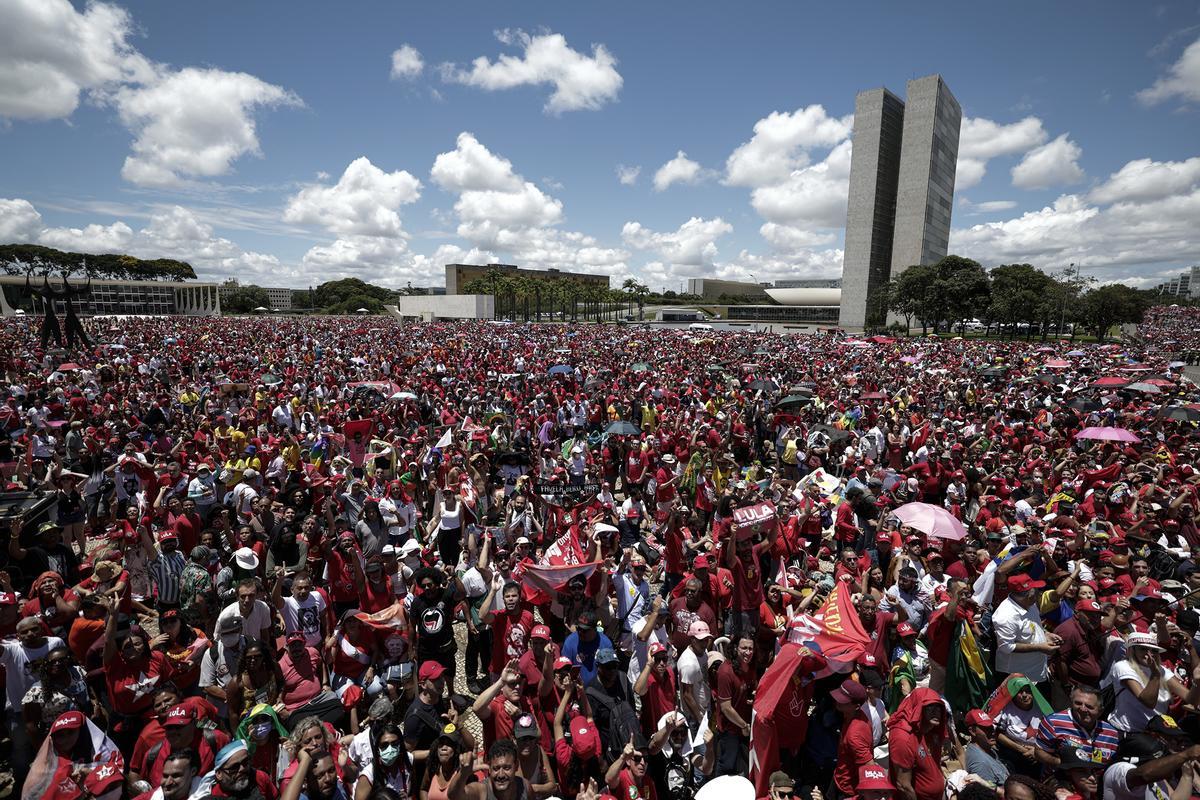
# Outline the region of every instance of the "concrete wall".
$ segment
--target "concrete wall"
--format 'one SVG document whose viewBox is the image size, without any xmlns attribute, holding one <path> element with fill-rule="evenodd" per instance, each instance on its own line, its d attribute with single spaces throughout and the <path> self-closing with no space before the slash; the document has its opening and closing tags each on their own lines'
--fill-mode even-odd
<svg viewBox="0 0 1200 800">
<path fill-rule="evenodd" d="M 417 320 L 464 319 L 491 319 L 494 315 L 494 297 L 489 295 L 415 295 L 398 297 L 397 311 L 402 318 Z"/>
</svg>

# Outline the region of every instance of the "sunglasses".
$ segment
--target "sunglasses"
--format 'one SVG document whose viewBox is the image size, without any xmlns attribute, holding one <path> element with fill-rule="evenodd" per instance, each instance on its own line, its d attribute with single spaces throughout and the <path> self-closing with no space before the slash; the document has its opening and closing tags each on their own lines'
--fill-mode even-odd
<svg viewBox="0 0 1200 800">
<path fill-rule="evenodd" d="M 216 771 L 228 774 L 236 773 L 249 768 L 250 765 L 249 758 L 235 763 L 227 763 L 221 767 L 217 768 Z"/>
</svg>

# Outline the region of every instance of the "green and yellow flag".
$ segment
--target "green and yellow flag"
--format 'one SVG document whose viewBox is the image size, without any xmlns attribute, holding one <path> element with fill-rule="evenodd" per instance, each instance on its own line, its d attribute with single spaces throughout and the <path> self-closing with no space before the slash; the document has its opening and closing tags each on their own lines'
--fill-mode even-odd
<svg viewBox="0 0 1200 800">
<path fill-rule="evenodd" d="M 987 699 L 992 677 L 991 671 L 983 658 L 971 626 L 961 619 L 957 624 L 952 642 L 958 645 L 951 648 L 946 677 L 945 696 L 950 702 L 953 708 L 966 710 L 980 708 Z"/>
</svg>

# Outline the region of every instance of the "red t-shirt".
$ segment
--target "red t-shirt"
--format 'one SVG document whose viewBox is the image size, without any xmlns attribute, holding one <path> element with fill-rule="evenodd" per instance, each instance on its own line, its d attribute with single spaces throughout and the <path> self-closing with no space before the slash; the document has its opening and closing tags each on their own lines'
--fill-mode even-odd
<svg viewBox="0 0 1200 800">
<path fill-rule="evenodd" d="M 739 557 L 735 557 L 731 570 L 734 588 L 733 597 L 733 606 L 736 611 L 756 612 L 764 598 L 763 589 L 763 577 L 759 569 L 760 557 L 761 552 L 770 546 L 767 541 L 754 546 L 752 556 L 745 562 Z"/>
<path fill-rule="evenodd" d="M 215 747 L 209 744 L 208 740 L 201 731 L 197 730 L 191 747 L 198 753 L 200 761 L 200 769 L 197 774 L 202 775 L 211 772 L 217 751 L 230 742 L 230 736 L 218 730 L 212 731 L 210 735 L 214 741 Z M 145 765 L 145 771 L 139 771 L 142 777 L 152 786 L 157 787 L 161 785 L 163 768 L 167 758 L 171 752 L 171 744 L 166 741 L 164 736 L 163 744 L 156 756 L 154 763 Z"/>
<path fill-rule="evenodd" d="M 666 714 L 676 709 L 676 677 L 674 671 L 668 667 L 666 673 L 660 677 L 652 667 L 648 676 L 647 693 L 642 699 L 642 716 L 643 730 L 657 730 L 657 722 Z"/>
<path fill-rule="evenodd" d="M 889 749 L 893 783 L 896 779 L 896 771 L 900 769 L 911 770 L 913 785 L 917 800 L 941 800 L 944 795 L 945 782 L 939 761 L 940 747 L 935 747 L 925 739 L 916 736 L 908 731 L 897 728 L 892 730 L 889 740 Z"/>
<path fill-rule="evenodd" d="M 847 795 L 855 795 L 860 766 L 874 761 L 874 745 L 871 723 L 860 709 L 845 724 L 838 744 L 837 759 L 834 775 L 834 782 L 840 792 Z"/>
<path fill-rule="evenodd" d="M 111 701 L 115 710 L 119 713 L 129 715 L 146 713 L 151 707 L 153 687 L 162 680 L 171 677 L 171 668 L 167 656 L 161 652 L 151 651 L 142 665 L 130 666 L 119 652 L 105 667 L 105 679 Z"/>
<path fill-rule="evenodd" d="M 494 636 L 490 668 L 493 673 L 500 674 L 509 660 L 518 659 L 528 650 L 528 638 L 534 625 L 534 618 L 531 611 L 520 606 L 512 614 L 506 609 L 494 612 L 493 631 Z"/>
<path fill-rule="evenodd" d="M 744 722 L 749 723 L 751 718 L 750 696 L 757 682 L 753 673 L 745 674 L 735 670 L 731 662 L 727 661 L 718 668 L 714 700 L 718 705 L 728 700 Z M 739 733 L 741 732 L 719 709 L 716 713 L 719 731 Z"/>
<path fill-rule="evenodd" d="M 321 656 L 315 647 L 305 647 L 306 657 L 294 662 L 290 650 L 285 651 L 280 661 L 280 666 L 284 681 L 282 699 L 289 713 L 298 709 L 318 694 L 321 690 Z"/>
<path fill-rule="evenodd" d="M 640 786 L 635 782 L 629 770 L 625 768 L 618 774 L 618 785 L 615 795 L 619 800 L 656 800 L 656 794 L 653 781 L 649 780 L 649 774 L 644 779 L 644 783 Z"/>
</svg>

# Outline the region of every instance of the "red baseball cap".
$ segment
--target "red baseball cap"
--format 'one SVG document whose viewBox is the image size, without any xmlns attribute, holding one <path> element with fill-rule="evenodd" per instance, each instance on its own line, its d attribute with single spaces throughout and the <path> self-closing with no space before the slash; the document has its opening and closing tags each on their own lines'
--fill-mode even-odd
<svg viewBox="0 0 1200 800">
<path fill-rule="evenodd" d="M 1023 573 L 1011 576 L 1007 580 L 1007 587 L 1010 592 L 1024 592 L 1032 589 L 1041 588 L 1046 585 L 1044 581 L 1033 580 L 1029 575 Z"/>
<path fill-rule="evenodd" d="M 965 717 L 965 721 L 967 725 L 971 725 L 985 727 L 994 727 L 994 720 L 987 713 L 979 709 L 973 709 L 968 712 Z"/>
<path fill-rule="evenodd" d="M 532 628 L 530 635 L 530 639 L 542 639 L 548 642 L 551 638 L 551 632 L 547 625 L 537 625 Z"/>
<path fill-rule="evenodd" d="M 164 727 L 184 726 L 195 721 L 195 712 L 189 707 L 181 703 L 170 708 L 161 724 Z"/>
<path fill-rule="evenodd" d="M 694 558 L 693 567 L 695 569 L 708 568 L 710 565 L 709 559 L 706 555 L 702 554 Z"/>
<path fill-rule="evenodd" d="M 859 768 L 858 782 L 856 788 L 859 792 L 866 791 L 895 791 L 895 787 L 891 783 L 888 777 L 888 771 L 883 767 L 874 763 L 868 763 Z"/>
<path fill-rule="evenodd" d="M 178 541 L 179 538 L 177 533 L 172 529 L 165 529 L 159 532 L 157 539 L 160 542 L 170 540 L 174 540 Z"/>
<path fill-rule="evenodd" d="M 574 662 L 570 659 L 561 655 L 555 661 L 553 665 L 553 671 L 557 672 L 564 669 L 568 669 L 574 667 Z"/>
<path fill-rule="evenodd" d="M 63 730 L 74 730 L 82 727 L 85 719 L 84 715 L 78 711 L 68 711 L 58 716 L 53 723 L 50 730 L 51 734 Z"/>
<path fill-rule="evenodd" d="M 598 758 L 600 754 L 600 740 L 597 730 L 587 718 L 578 714 L 570 723 L 571 745 L 573 754 L 582 759 Z"/>
<path fill-rule="evenodd" d="M 648 652 L 651 657 L 661 653 L 665 653 L 667 649 L 664 645 L 659 642 L 654 642 L 648 647 Z"/>
<path fill-rule="evenodd" d="M 437 661 L 429 660 L 421 664 L 418 674 L 419 681 L 436 680 L 441 677 L 445 671 L 445 667 Z"/>
<path fill-rule="evenodd" d="M 105 793 L 122 782 L 124 778 L 121 771 L 115 764 L 109 763 L 100 766 L 90 772 L 84 780 L 84 788 L 92 797 L 97 797 Z"/>
<path fill-rule="evenodd" d="M 909 622 L 902 622 L 897 625 L 896 630 L 898 636 L 903 637 L 917 634 L 916 630 Z"/>
<path fill-rule="evenodd" d="M 1077 612 L 1102 612 L 1101 608 L 1093 599 L 1084 599 L 1077 602 L 1074 610 Z"/>
</svg>

